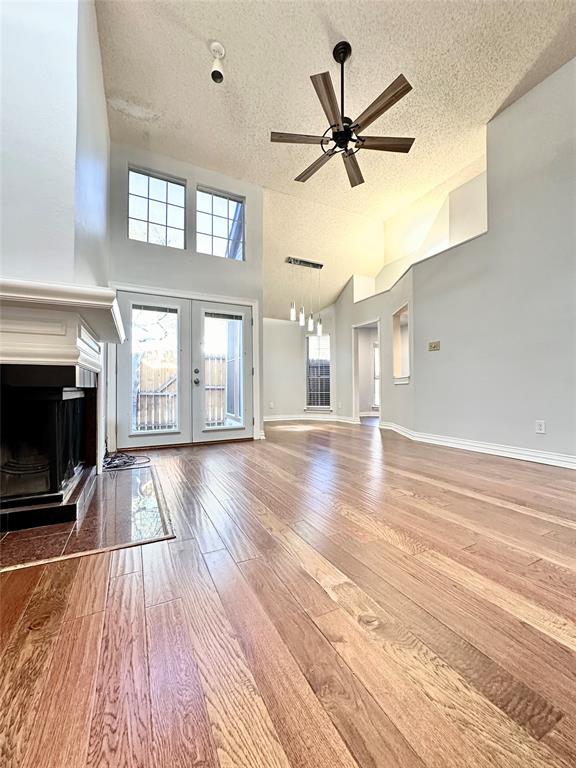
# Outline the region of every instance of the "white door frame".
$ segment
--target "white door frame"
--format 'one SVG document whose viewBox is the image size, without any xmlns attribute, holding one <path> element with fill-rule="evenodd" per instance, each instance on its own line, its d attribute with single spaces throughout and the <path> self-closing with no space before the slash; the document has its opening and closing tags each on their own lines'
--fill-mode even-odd
<svg viewBox="0 0 576 768">
<path fill-rule="evenodd" d="M 359 370 L 358 347 L 358 329 L 363 327 L 376 325 L 379 353 L 381 357 L 381 349 L 380 316 L 376 318 L 353 324 L 351 328 L 352 336 L 352 415 L 354 422 L 358 423 L 360 419 L 359 396 Z M 380 383 L 380 407 L 382 407 L 382 386 Z M 379 381 L 382 382 L 382 375 Z"/>
<path fill-rule="evenodd" d="M 168 297 L 206 301 L 229 304 L 248 306 L 252 308 L 253 325 L 252 330 L 252 347 L 254 374 L 253 378 L 253 399 L 254 439 L 265 439 L 261 421 L 260 390 L 261 357 L 260 326 L 260 304 L 258 300 L 252 300 L 241 297 L 234 297 L 211 294 L 206 294 L 190 291 L 160 288 L 112 281 L 109 286 L 118 291 L 125 291 L 135 293 L 151 294 Z M 112 427 L 107 436 L 108 448 L 110 452 L 117 450 L 117 437 L 115 425 L 117 424 L 116 405 L 116 397 L 110 397 L 110 391 L 116 392 L 117 360 L 117 345 L 108 345 L 111 351 L 109 357 L 109 366 L 107 372 L 108 395 L 107 400 L 107 423 Z"/>
</svg>

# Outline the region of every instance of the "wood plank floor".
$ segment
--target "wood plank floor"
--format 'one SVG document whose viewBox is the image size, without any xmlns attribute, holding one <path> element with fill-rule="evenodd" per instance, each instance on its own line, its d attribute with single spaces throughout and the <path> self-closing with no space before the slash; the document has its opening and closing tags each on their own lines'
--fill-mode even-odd
<svg viewBox="0 0 576 768">
<path fill-rule="evenodd" d="M 419 444 L 368 426 L 289 423 L 267 428 L 267 441 L 155 451 L 153 457 L 177 539 L 0 574 L 1 601 L 0 714 L 0 764 L 9 768 L 190 768 L 575 768 L 576 753 L 576 472 Z"/>
</svg>

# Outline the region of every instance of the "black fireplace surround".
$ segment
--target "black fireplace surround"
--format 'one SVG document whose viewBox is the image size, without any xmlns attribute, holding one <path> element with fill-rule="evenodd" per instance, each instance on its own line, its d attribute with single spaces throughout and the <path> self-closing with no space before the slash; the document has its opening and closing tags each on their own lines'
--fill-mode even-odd
<svg viewBox="0 0 576 768">
<path fill-rule="evenodd" d="M 96 374 L 70 366 L 0 365 L 0 528 L 11 529 L 66 521 L 76 518 L 75 505 L 70 502 L 71 492 L 85 469 L 95 464 L 96 444 Z M 80 382 L 85 386 L 76 386 Z"/>
</svg>

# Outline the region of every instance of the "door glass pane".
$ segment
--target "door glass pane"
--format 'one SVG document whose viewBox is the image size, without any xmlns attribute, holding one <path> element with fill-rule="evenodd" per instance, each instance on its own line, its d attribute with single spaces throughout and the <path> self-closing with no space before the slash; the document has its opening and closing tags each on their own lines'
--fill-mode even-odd
<svg viewBox="0 0 576 768">
<path fill-rule="evenodd" d="M 206 313 L 204 317 L 204 335 L 202 349 L 204 364 L 204 428 L 231 428 L 244 426 L 243 358 L 243 325 L 241 316 Z"/>
<path fill-rule="evenodd" d="M 132 432 L 168 431 L 178 429 L 178 311 L 174 308 L 133 305 L 131 317 L 132 389 Z"/>
</svg>

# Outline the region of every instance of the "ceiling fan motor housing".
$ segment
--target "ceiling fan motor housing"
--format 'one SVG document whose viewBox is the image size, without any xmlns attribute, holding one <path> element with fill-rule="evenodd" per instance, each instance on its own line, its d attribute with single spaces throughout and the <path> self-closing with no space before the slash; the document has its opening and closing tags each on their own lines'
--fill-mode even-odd
<svg viewBox="0 0 576 768">
<path fill-rule="evenodd" d="M 348 118 L 343 118 L 344 128 L 342 131 L 333 131 L 332 137 L 335 142 L 337 147 L 341 149 L 347 149 L 348 144 L 352 141 L 354 135 L 351 126 L 352 121 Z"/>
</svg>

